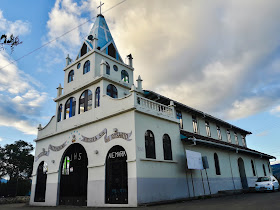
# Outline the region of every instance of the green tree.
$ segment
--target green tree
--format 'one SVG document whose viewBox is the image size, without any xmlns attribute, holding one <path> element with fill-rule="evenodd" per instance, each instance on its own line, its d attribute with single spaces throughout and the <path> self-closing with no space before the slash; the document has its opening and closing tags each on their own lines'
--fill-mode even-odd
<svg viewBox="0 0 280 210">
<path fill-rule="evenodd" d="M 32 173 L 32 171 L 34 156 L 30 154 L 33 149 L 34 149 L 33 145 L 22 140 L 18 140 L 20 141 L 16 141 L 12 144 L 8 144 L 3 147 L 0 146 L 0 178 L 5 176 L 9 176 L 10 180 L 11 181 L 20 179 L 23 180 L 29 179 Z"/>
<path fill-rule="evenodd" d="M 5 46 L 10 46 L 11 50 L 12 53 L 13 51 L 15 46 L 20 45 L 18 44 L 22 44 L 22 43 L 19 39 L 17 35 L 15 38 L 13 34 L 12 34 L 9 36 L 5 34 L 2 34 L 2 35 L 0 39 L 0 50 L 4 50 L 5 48 Z"/>
</svg>

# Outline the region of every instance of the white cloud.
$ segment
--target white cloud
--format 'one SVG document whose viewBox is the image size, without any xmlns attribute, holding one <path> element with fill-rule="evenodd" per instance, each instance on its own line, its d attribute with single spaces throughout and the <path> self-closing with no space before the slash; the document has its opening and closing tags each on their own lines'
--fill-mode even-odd
<svg viewBox="0 0 280 210">
<path fill-rule="evenodd" d="M 49 31 L 47 37 L 47 41 L 52 40 L 73 29 L 79 25 L 81 25 L 80 27 L 72 31 L 61 38 L 50 44 L 50 46 L 54 48 L 58 48 L 62 50 L 65 54 L 71 52 L 75 49 L 77 54 L 78 50 L 77 47 L 83 43 L 81 43 L 83 38 L 89 30 L 90 22 L 86 23 L 87 19 L 81 17 L 82 12 L 86 10 L 86 3 L 79 6 L 77 3 L 71 0 L 56 0 L 54 7 L 49 14 L 49 19 L 47 23 L 47 27 Z"/>
<path fill-rule="evenodd" d="M 121 9 L 117 8 L 110 11 L 110 17 L 115 24 L 111 29 L 117 45 L 123 56 L 132 52 L 134 59 L 135 74 L 142 74 L 144 89 L 155 89 L 164 95 L 204 111 L 217 114 L 224 118 L 231 119 L 236 119 L 248 116 L 268 109 L 277 103 L 280 98 L 278 80 L 280 72 L 274 70 L 279 63 L 275 57 L 271 56 L 277 49 L 280 39 L 278 35 L 280 31 L 280 26 L 277 20 L 280 16 L 279 12 L 280 2 L 274 1 L 265 2 L 261 1 L 222 1 L 218 0 L 209 2 L 201 1 L 179 1 L 175 3 L 168 1 L 150 1 L 144 0 L 140 2 L 128 1 L 123 4 Z"/>
<path fill-rule="evenodd" d="M 280 105 L 279 105 L 275 107 L 270 110 L 271 115 L 272 114 L 280 117 Z"/>
<path fill-rule="evenodd" d="M 274 102 L 275 104 L 274 99 L 273 99 L 262 97 L 250 97 L 252 98 L 247 98 L 241 101 L 238 100 L 234 101 L 233 105 L 230 109 L 226 111 L 226 116 L 231 119 L 237 119 L 255 114 L 261 111 L 266 111 L 268 107 L 271 107 Z"/>
<path fill-rule="evenodd" d="M 12 34 L 16 36 L 23 35 L 30 33 L 31 29 L 31 24 L 27 21 L 17 20 L 13 22 L 14 21 L 10 21 L 4 18 L 3 12 L 4 11 L 0 10 L 0 30 L 7 34 Z"/>
<path fill-rule="evenodd" d="M 36 135 L 37 133 L 36 127 L 38 123 L 36 119 L 40 116 L 41 106 L 48 98 L 48 94 L 44 92 L 40 92 L 37 90 L 40 83 L 33 78 L 29 75 L 21 71 L 15 64 L 12 64 L 0 70 L 0 126 L 12 127 L 26 134 L 32 135 Z M 6 65 L 10 59 L 8 54 L 4 51 L 0 51 L 0 62 L 2 65 Z"/>
<path fill-rule="evenodd" d="M 12 94 L 16 94 L 24 92 L 31 87 L 26 78 L 23 72 L 19 71 L 16 65 L 12 64 L 4 68 L 0 69 L 0 90 L 3 91 L 7 91 Z M 5 66 L 9 64 L 9 55 L 3 51 L 1 51 L 0 56 L 0 60 L 1 66 Z"/>
<path fill-rule="evenodd" d="M 0 142 L 3 141 L 3 140 L 0 136 Z"/>
<path fill-rule="evenodd" d="M 256 136 L 260 137 L 265 136 L 266 136 L 270 133 L 267 131 L 262 131 L 264 132 L 257 133 Z"/>
</svg>

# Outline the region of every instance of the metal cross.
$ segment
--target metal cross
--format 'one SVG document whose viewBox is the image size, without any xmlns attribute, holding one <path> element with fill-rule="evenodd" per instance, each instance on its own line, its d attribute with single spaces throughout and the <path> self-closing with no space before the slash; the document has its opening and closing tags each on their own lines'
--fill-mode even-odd
<svg viewBox="0 0 280 210">
<path fill-rule="evenodd" d="M 101 8 L 103 4 L 104 6 L 104 4 L 103 2 L 102 4 L 100 0 L 100 4 L 97 8 L 100 8 L 100 15 L 101 13 Z"/>
</svg>

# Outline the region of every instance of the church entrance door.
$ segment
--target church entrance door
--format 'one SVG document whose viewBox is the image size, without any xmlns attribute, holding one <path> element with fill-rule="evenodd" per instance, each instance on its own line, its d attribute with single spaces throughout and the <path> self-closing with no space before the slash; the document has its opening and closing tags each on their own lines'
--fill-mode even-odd
<svg viewBox="0 0 280 210">
<path fill-rule="evenodd" d="M 87 166 L 88 164 L 88 160 L 86 152 L 84 148 L 81 144 L 75 143 L 70 146 L 65 152 L 64 156 L 63 156 L 61 165 L 60 170 L 60 186 L 59 205 L 70 205 L 87 206 L 87 192 L 88 174 L 88 170 Z"/>
<path fill-rule="evenodd" d="M 239 158 L 238 160 L 238 164 L 241 181 L 243 190 L 244 189 L 247 189 L 248 187 L 247 179 L 244 165 L 244 162 L 242 158 Z"/>
<path fill-rule="evenodd" d="M 127 204 L 128 202 L 128 184 L 127 159 L 127 155 L 125 150 L 123 147 L 116 145 L 116 146 L 112 147 L 109 151 L 106 158 L 106 176 L 105 181 L 106 185 L 105 190 L 105 203 L 112 204 Z"/>
</svg>

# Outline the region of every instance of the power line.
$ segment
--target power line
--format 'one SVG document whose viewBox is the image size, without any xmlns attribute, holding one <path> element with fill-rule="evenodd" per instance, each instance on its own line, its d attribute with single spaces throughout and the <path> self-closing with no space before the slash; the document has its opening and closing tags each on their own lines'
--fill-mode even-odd
<svg viewBox="0 0 280 210">
<path fill-rule="evenodd" d="M 68 31 L 61 35 L 55 38 L 39 47 L 33 50 L 17 59 L 13 61 L 9 62 L 10 63 L 0 68 L 0 70 L 1 70 L 16 62 L 33 53 L 48 45 L 64 36 L 80 27 L 81 26 L 87 23 L 92 20 L 96 19 L 95 17 L 90 19 L 89 19 L 85 22 Z M 103 14 L 109 11 L 119 5 L 125 2 L 127 0 L 124 0 L 120 2 L 108 9 L 103 12 Z"/>
</svg>

